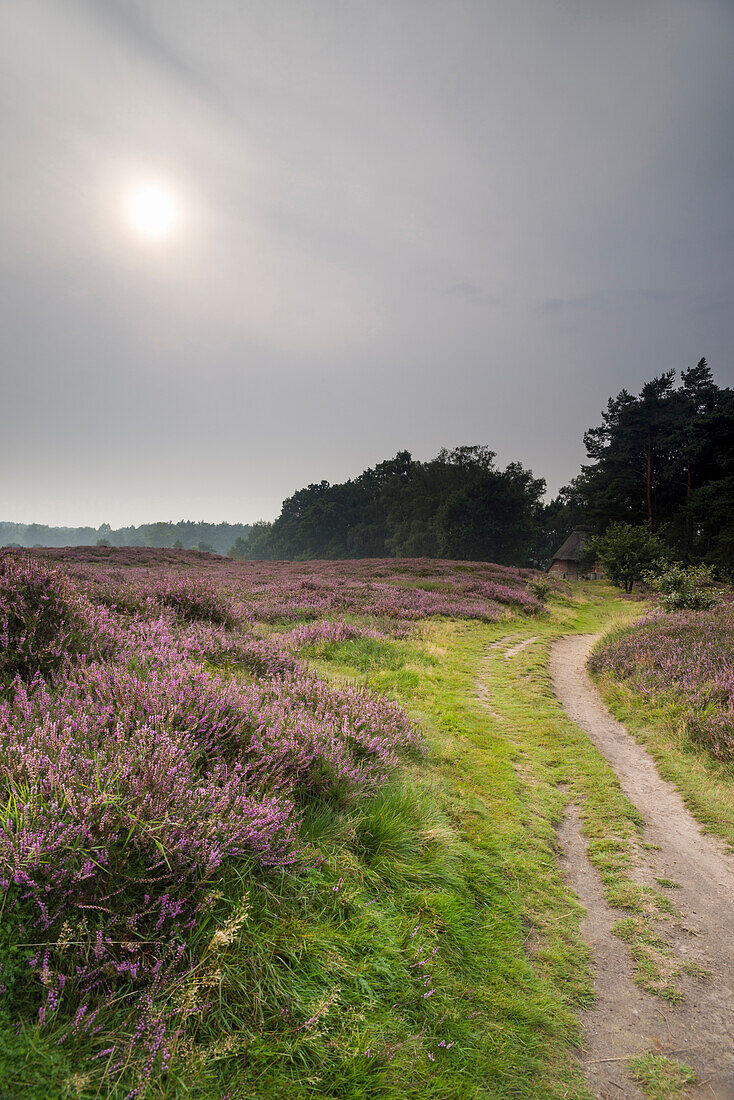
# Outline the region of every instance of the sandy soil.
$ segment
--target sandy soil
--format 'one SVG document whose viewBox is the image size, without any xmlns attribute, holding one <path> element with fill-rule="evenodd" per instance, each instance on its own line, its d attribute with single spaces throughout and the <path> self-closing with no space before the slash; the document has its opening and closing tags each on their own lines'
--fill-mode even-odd
<svg viewBox="0 0 734 1100">
<path fill-rule="evenodd" d="M 711 979 L 684 977 L 676 980 L 686 997 L 683 1005 L 673 1006 L 640 990 L 632 981 L 632 967 L 626 946 L 610 932 L 612 924 L 626 914 L 607 906 L 596 871 L 587 860 L 577 807 L 568 814 L 559 833 L 568 882 L 586 909 L 581 933 L 593 952 L 597 1003 L 583 1018 L 586 1051 L 582 1056 L 586 1076 L 598 1100 L 638 1100 L 643 1095 L 625 1074 L 625 1060 L 642 1052 L 660 1052 L 687 1063 L 697 1071 L 701 1082 L 684 1093 L 687 1097 L 734 1100 L 734 858 L 719 841 L 702 833 L 674 787 L 659 776 L 652 758 L 607 711 L 587 673 L 584 664 L 596 637 L 573 635 L 561 639 L 552 647 L 550 668 L 556 694 L 569 715 L 589 736 L 614 769 L 624 791 L 645 820 L 642 841 L 656 848 L 639 847 L 635 879 L 654 886 L 656 878 L 672 879 L 681 886 L 668 894 L 680 915 L 661 924 L 661 931 L 681 960 L 690 960 L 711 971 Z"/>
</svg>

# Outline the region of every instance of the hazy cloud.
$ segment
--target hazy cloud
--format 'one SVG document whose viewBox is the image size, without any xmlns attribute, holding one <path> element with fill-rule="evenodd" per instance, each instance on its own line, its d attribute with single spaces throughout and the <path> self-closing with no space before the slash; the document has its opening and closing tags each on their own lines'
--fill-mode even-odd
<svg viewBox="0 0 734 1100">
<path fill-rule="evenodd" d="M 7 0 L 0 8 L 0 133 L 5 157 L 0 186 L 0 282 L 5 340 L 0 417 L 0 518 L 54 522 L 133 522 L 181 516 L 244 520 L 275 514 L 283 496 L 309 480 L 343 478 L 405 446 L 422 458 L 458 442 L 488 442 L 504 462 L 518 457 L 556 487 L 577 472 L 583 434 L 611 393 L 706 355 L 721 383 L 732 383 L 733 117 L 734 7 L 714 0 L 658 0 L 600 5 L 560 1 L 412 0 L 351 5 L 325 0 L 243 4 L 237 0 Z M 181 208 L 179 230 L 155 246 L 137 239 L 123 217 L 126 189 L 146 178 L 163 181 Z"/>
<path fill-rule="evenodd" d="M 491 304 L 497 302 L 497 299 L 490 297 L 482 287 L 472 282 L 460 282 L 451 285 L 445 288 L 445 293 L 450 296 L 454 296 L 472 304 Z"/>
</svg>

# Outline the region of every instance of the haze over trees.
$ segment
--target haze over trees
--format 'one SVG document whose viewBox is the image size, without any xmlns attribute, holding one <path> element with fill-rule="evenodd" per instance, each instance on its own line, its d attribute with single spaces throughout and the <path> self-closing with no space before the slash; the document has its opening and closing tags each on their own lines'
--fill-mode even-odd
<svg viewBox="0 0 734 1100">
<path fill-rule="evenodd" d="M 100 544 L 114 546 L 196 549 L 225 555 L 237 538 L 246 538 L 250 528 L 249 524 L 212 523 L 187 521 L 159 522 L 115 529 L 105 522 L 98 527 L 53 527 L 41 524 L 27 524 L 0 522 L 0 545 L 13 545 L 30 548 L 36 546 L 57 547 Z"/>
</svg>

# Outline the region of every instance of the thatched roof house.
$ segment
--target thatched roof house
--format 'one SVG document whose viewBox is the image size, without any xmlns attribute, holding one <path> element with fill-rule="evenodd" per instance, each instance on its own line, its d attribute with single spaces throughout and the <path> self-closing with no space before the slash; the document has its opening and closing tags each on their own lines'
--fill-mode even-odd
<svg viewBox="0 0 734 1100">
<path fill-rule="evenodd" d="M 599 567 L 595 564 L 592 571 L 584 571 L 581 567 L 581 562 L 584 555 L 585 545 L 591 534 L 591 529 L 584 527 L 577 527 L 568 537 L 554 555 L 547 571 L 566 579 L 596 579 L 599 573 Z"/>
</svg>

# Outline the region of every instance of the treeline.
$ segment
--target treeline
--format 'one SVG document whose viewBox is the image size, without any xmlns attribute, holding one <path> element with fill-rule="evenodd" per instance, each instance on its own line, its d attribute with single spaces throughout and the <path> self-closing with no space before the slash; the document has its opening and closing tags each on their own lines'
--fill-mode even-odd
<svg viewBox="0 0 734 1100">
<path fill-rule="evenodd" d="M 517 462 L 499 470 L 493 452 L 484 446 L 461 446 L 421 463 L 405 451 L 343 483 L 332 485 L 325 481 L 305 487 L 286 500 L 276 521 L 255 523 L 248 538 L 237 541 L 232 555 L 244 559 L 291 559 L 423 556 L 486 560 L 543 568 L 573 528 L 583 524 L 599 535 L 613 522 L 642 526 L 655 533 L 679 560 L 714 564 L 722 575 L 734 575 L 734 390 L 718 387 L 704 358 L 681 375 L 679 384 L 672 370 L 647 382 L 637 396 L 624 390 L 609 401 L 599 424 L 583 435 L 589 463 L 582 466 L 581 474 L 547 504 L 541 502 L 546 483 Z"/>
<path fill-rule="evenodd" d="M 679 561 L 714 565 L 722 575 L 734 576 L 734 390 L 718 386 L 704 358 L 679 376 L 671 370 L 647 382 L 636 396 L 625 390 L 609 400 L 598 424 L 583 435 L 588 460 L 577 477 L 547 504 L 542 502 L 546 483 L 516 461 L 501 469 L 487 446 L 459 446 L 425 462 L 416 460 L 405 450 L 339 485 L 324 481 L 302 488 L 284 501 L 277 520 L 253 524 L 158 523 L 112 530 L 110 526 L 67 528 L 0 523 L 0 545 L 53 546 L 101 544 L 206 550 L 245 560 L 272 559 L 296 560 L 418 556 L 490 561 L 543 568 L 573 528 L 583 524 L 599 535 L 615 522 L 643 526 L 658 537 Z"/>
<path fill-rule="evenodd" d="M 250 524 L 211 523 L 188 521 L 160 522 L 116 529 L 105 523 L 97 527 L 55 527 L 39 524 L 21 524 L 0 522 L 0 545 L 27 547 L 57 547 L 87 545 L 98 545 L 194 549 L 226 555 L 237 541 L 245 539 L 250 531 Z"/>
<path fill-rule="evenodd" d="M 235 555 L 244 559 L 290 559 L 396 557 L 433 557 L 486 560 L 515 565 L 530 560 L 537 539 L 545 482 L 515 462 L 500 470 L 495 464 L 495 453 L 483 446 L 462 446 L 450 451 L 444 449 L 430 462 L 416 461 L 407 450 L 343 483 L 331 485 L 327 480 L 301 489 L 283 503 L 281 514 L 273 523 L 254 523 L 248 539 L 237 543 Z"/>
<path fill-rule="evenodd" d="M 555 503 L 558 515 L 571 523 L 584 521 L 600 534 L 613 522 L 642 526 L 658 536 L 678 559 L 689 562 L 707 562 L 727 574 L 734 574 L 734 389 L 718 387 L 704 358 L 684 372 L 676 385 L 676 372 L 671 370 L 647 382 L 636 396 L 625 390 L 609 400 L 600 425 L 587 431 L 584 438 L 589 463 Z"/>
</svg>

